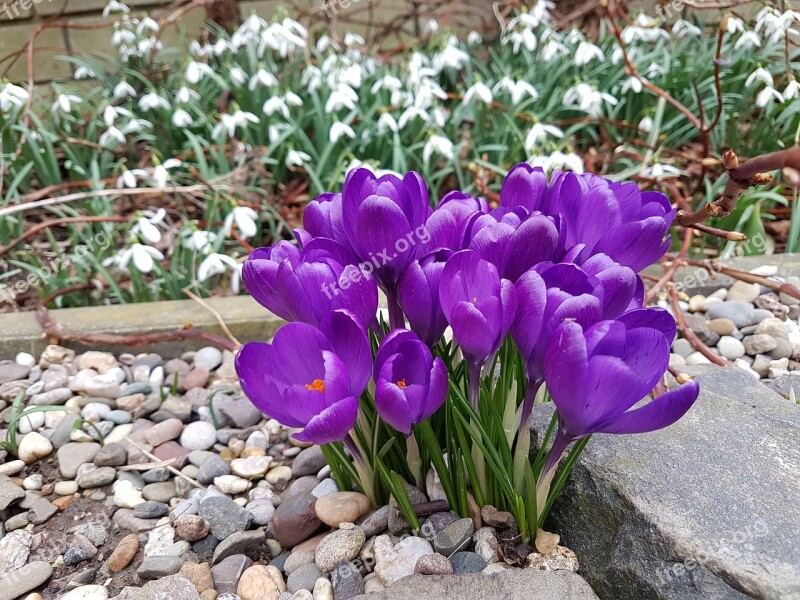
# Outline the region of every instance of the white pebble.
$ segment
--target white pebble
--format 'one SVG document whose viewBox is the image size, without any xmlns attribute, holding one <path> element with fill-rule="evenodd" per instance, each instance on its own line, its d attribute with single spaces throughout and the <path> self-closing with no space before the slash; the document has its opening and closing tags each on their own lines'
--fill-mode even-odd
<svg viewBox="0 0 800 600">
<path fill-rule="evenodd" d="M 32 367 L 36 365 L 36 361 L 35 357 L 28 353 L 20 352 L 15 356 L 15 362 L 20 365 L 28 367 Z"/>
</svg>

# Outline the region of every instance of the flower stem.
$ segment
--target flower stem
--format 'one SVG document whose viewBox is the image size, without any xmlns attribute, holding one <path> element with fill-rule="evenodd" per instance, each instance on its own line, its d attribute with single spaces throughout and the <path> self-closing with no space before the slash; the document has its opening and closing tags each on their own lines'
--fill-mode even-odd
<svg viewBox="0 0 800 600">
<path fill-rule="evenodd" d="M 558 466 L 567 448 L 572 440 L 568 437 L 559 431 L 556 435 L 552 446 L 548 454 L 547 462 L 538 479 L 537 484 L 536 493 L 537 519 L 541 520 L 543 514 L 546 507 L 552 481 L 555 475 Z"/>
<path fill-rule="evenodd" d="M 392 287 L 389 287 L 386 291 L 390 328 L 392 330 L 405 327 L 405 320 L 404 315 L 398 301 L 396 288 Z"/>
<path fill-rule="evenodd" d="M 482 365 L 475 363 L 469 363 L 469 397 L 471 405 L 475 412 L 479 413 L 480 378 Z"/>
</svg>

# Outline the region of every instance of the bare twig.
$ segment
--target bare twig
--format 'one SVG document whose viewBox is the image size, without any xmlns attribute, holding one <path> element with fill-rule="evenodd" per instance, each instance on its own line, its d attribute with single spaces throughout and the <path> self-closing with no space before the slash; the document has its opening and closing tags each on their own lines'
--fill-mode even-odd
<svg viewBox="0 0 800 600">
<path fill-rule="evenodd" d="M 670 287 L 668 291 L 674 315 L 678 328 L 682 335 L 692 346 L 696 350 L 700 352 L 713 363 L 722 366 L 726 365 L 728 361 L 713 353 L 706 344 L 702 342 L 699 338 L 686 324 L 683 312 L 679 306 L 677 294 L 674 287 Z"/>
</svg>

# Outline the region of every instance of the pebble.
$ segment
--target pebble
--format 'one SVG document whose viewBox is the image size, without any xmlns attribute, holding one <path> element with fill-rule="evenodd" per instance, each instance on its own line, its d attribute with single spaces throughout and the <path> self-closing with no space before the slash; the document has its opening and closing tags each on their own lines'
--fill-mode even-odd
<svg viewBox="0 0 800 600">
<path fill-rule="evenodd" d="M 438 553 L 422 555 L 416 563 L 414 572 L 418 574 L 427 575 L 445 575 L 453 573 L 453 566 L 446 556 Z"/>
<path fill-rule="evenodd" d="M 209 590 L 213 590 L 214 583 L 209 563 L 185 562 L 181 567 L 179 574 L 187 578 L 194 586 L 200 594 Z"/>
<path fill-rule="evenodd" d="M 17 453 L 20 459 L 26 464 L 30 464 L 40 459 L 50 455 L 53 450 L 53 444 L 44 436 L 34 431 L 26 435 L 19 444 L 18 452 Z"/>
<path fill-rule="evenodd" d="M 83 464 L 92 463 L 95 457 L 101 448 L 99 444 L 93 442 L 83 443 L 76 443 L 72 442 L 60 447 L 57 453 L 57 457 L 61 474 L 64 478 L 73 479 L 77 476 L 78 468 Z"/>
<path fill-rule="evenodd" d="M 222 364 L 222 352 L 216 348 L 210 346 L 199 349 L 194 357 L 194 366 L 197 368 L 202 368 L 209 371 L 213 371 Z"/>
<path fill-rule="evenodd" d="M 23 566 L 14 572 L 0 579 L 0 597 L 10 600 L 21 596 L 32 590 L 37 588 L 49 580 L 53 573 L 53 569 L 48 562 L 40 561 L 35 561 Z"/>
<path fill-rule="evenodd" d="M 183 430 L 184 426 L 180 419 L 172 418 L 157 424 L 145 431 L 145 438 L 148 444 L 155 447 L 178 438 Z"/>
<path fill-rule="evenodd" d="M 776 348 L 777 344 L 776 340 L 772 336 L 765 334 L 754 334 L 743 339 L 743 344 L 747 354 L 752 355 L 768 353 Z"/>
<path fill-rule="evenodd" d="M 183 430 L 180 437 L 180 445 L 190 450 L 208 450 L 212 448 L 217 440 L 217 432 L 212 424 L 204 421 L 197 421 L 187 425 Z"/>
<path fill-rule="evenodd" d="M 94 467 L 81 474 L 77 480 L 79 487 L 86 489 L 90 489 L 102 487 L 112 484 L 116 477 L 116 470 L 111 467 Z"/>
<path fill-rule="evenodd" d="M 213 496 L 205 499 L 200 503 L 198 511 L 200 516 L 209 523 L 210 532 L 218 539 L 223 540 L 238 531 L 243 531 L 249 528 L 252 520 L 250 514 L 237 504 L 225 496 Z"/>
<path fill-rule="evenodd" d="M 107 588 L 101 585 L 86 585 L 73 589 L 64 595 L 59 597 L 59 600 L 108 600 L 108 592 Z"/>
<path fill-rule="evenodd" d="M 107 566 L 112 573 L 117 572 L 127 567 L 132 561 L 139 549 L 140 545 L 138 535 L 134 534 L 129 534 L 121 539 L 110 556 L 107 562 Z"/>
<path fill-rule="evenodd" d="M 230 465 L 217 454 L 212 454 L 203 460 L 199 468 L 197 476 L 197 482 L 208 485 L 213 482 L 215 478 L 231 473 Z"/>
<path fill-rule="evenodd" d="M 276 537 L 283 547 L 291 548 L 311 537 L 320 527 L 322 523 L 316 515 L 314 508 L 317 498 L 309 493 L 302 493 L 290 497 L 282 502 L 275 511 L 273 519 L 273 526 Z"/>
<path fill-rule="evenodd" d="M 358 568 L 352 563 L 348 561 L 342 561 L 337 563 L 331 575 L 331 579 L 334 595 L 337 600 L 348 600 L 364 593 L 364 580 Z"/>
<path fill-rule="evenodd" d="M 234 475 L 224 475 L 214 479 L 214 485 L 222 492 L 226 494 L 233 495 L 241 494 L 249 490 L 252 485 L 250 481 L 241 478 Z"/>
<path fill-rule="evenodd" d="M 25 497 L 25 492 L 8 477 L 4 475 L 0 475 L 0 511 L 4 510 L 13 504 Z"/>
<path fill-rule="evenodd" d="M 113 499 L 116 506 L 123 508 L 132 509 L 145 501 L 140 490 L 138 490 L 130 480 L 121 480 L 116 482 L 113 489 L 114 493 Z"/>
<path fill-rule="evenodd" d="M 41 490 L 44 485 L 44 479 L 43 475 L 37 473 L 29 476 L 24 479 L 22 483 L 24 490 Z"/>
<path fill-rule="evenodd" d="M 133 510 L 134 517 L 144 519 L 158 519 L 164 516 L 169 512 L 169 508 L 167 504 L 161 502 L 151 501 L 146 501 L 137 505 Z"/>
<path fill-rule="evenodd" d="M 273 503 L 267 499 L 257 499 L 259 500 L 250 501 L 245 508 L 252 516 L 253 523 L 258 526 L 265 526 L 271 524 L 275 509 Z"/>
<path fill-rule="evenodd" d="M 732 334 L 736 331 L 736 326 L 730 319 L 724 318 L 711 319 L 706 323 L 707 327 L 712 331 L 722 336 L 728 336 Z"/>
<path fill-rule="evenodd" d="M 116 467 L 126 465 L 128 456 L 127 451 L 123 445 L 118 443 L 108 443 L 97 452 L 94 458 L 94 464 L 99 467 Z"/>
<path fill-rule="evenodd" d="M 329 534 L 322 540 L 316 550 L 315 561 L 320 570 L 324 572 L 331 571 L 338 562 L 351 560 L 356 557 L 366 541 L 366 537 L 363 529 L 351 523 L 341 523 L 340 529 Z"/>
<path fill-rule="evenodd" d="M 245 479 L 250 479 L 263 476 L 267 471 L 273 460 L 272 457 L 264 456 L 253 456 L 246 458 L 233 459 L 230 464 L 231 469 L 234 474 Z"/>
<path fill-rule="evenodd" d="M 323 574 L 317 566 L 313 563 L 307 563 L 294 571 L 286 578 L 287 591 L 294 593 L 301 589 L 310 591 L 314 589 L 316 582 Z"/>
<path fill-rule="evenodd" d="M 25 462 L 22 460 L 13 460 L 6 463 L 0 465 L 0 475 L 7 476 L 11 476 L 15 475 L 21 471 L 25 466 Z"/>
<path fill-rule="evenodd" d="M 453 554 L 449 559 L 453 569 L 453 573 L 457 574 L 470 573 L 479 573 L 487 566 L 486 561 L 478 554 L 474 552 L 467 552 L 464 551 Z"/>
<path fill-rule="evenodd" d="M 706 316 L 709 320 L 720 318 L 725 318 L 729 319 L 734 323 L 736 327 L 741 328 L 750 325 L 754 317 L 755 309 L 751 303 L 740 301 L 724 301 L 716 303 L 709 307 Z"/>
<path fill-rule="evenodd" d="M 364 495 L 357 492 L 337 492 L 322 496 L 316 501 L 315 510 L 317 517 L 324 523 L 332 527 L 339 527 L 340 523 L 354 523 L 362 516 L 367 513 L 370 507 L 370 500 Z"/>
<path fill-rule="evenodd" d="M 433 541 L 433 546 L 436 552 L 448 557 L 452 554 L 465 549 L 471 543 L 474 530 L 474 526 L 470 518 L 464 518 L 456 521 L 437 533 Z"/>
<path fill-rule="evenodd" d="M 237 593 L 241 600 L 278 600 L 281 593 L 287 591 L 286 586 L 280 573 L 276 568 L 268 566 L 258 565 L 254 565 L 244 571 L 237 587 Z"/>
<path fill-rule="evenodd" d="M 39 411 L 35 412 L 29 409 L 25 409 L 18 423 L 18 429 L 20 433 L 27 434 L 38 430 L 46 424 L 46 413 Z"/>
<path fill-rule="evenodd" d="M 211 571 L 215 589 L 221 594 L 232 594 L 236 592 L 237 586 L 244 571 L 252 565 L 253 561 L 247 557 L 242 555 L 235 555 L 227 558 L 212 566 Z"/>
<path fill-rule="evenodd" d="M 22 530 L 17 530 L 9 533 L 0 540 L 0 577 L 4 577 L 9 574 L 19 569 L 26 564 L 30 554 L 32 542 L 32 536 L 30 532 Z"/>
<path fill-rule="evenodd" d="M 733 337 L 725 335 L 721 337 L 717 344 L 717 348 L 723 357 L 729 360 L 734 360 L 744 356 L 745 352 L 746 352 L 744 344 L 740 341 Z"/>
<path fill-rule="evenodd" d="M 183 561 L 181 557 L 167 556 L 150 556 L 145 558 L 136 572 L 139 577 L 146 580 L 157 579 L 175 574 L 179 571 Z"/>
<path fill-rule="evenodd" d="M 291 468 L 287 466 L 279 466 L 272 469 L 267 473 L 265 478 L 267 482 L 274 485 L 291 480 L 292 478 L 293 472 Z"/>
<path fill-rule="evenodd" d="M 422 556 L 435 553 L 433 549 L 427 540 L 412 536 L 406 538 L 394 545 L 388 535 L 381 535 L 375 539 L 375 554 L 376 562 L 374 570 L 377 576 L 386 587 L 403 577 L 413 574 L 418 560 Z"/>
</svg>

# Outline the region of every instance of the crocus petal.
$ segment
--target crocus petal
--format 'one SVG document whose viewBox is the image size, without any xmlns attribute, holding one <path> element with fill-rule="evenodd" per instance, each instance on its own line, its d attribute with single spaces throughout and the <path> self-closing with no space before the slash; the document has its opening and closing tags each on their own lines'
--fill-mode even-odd
<svg viewBox="0 0 800 600">
<path fill-rule="evenodd" d="M 661 395 L 640 408 L 632 409 L 617 417 L 609 423 L 600 425 L 594 432 L 598 433 L 629 434 L 650 432 L 670 426 L 685 415 L 697 399 L 699 394 L 699 384 L 693 381 L 680 386 L 674 390 Z"/>
<path fill-rule="evenodd" d="M 539 166 L 535 168 L 526 163 L 520 163 L 510 170 L 503 183 L 500 194 L 500 205 L 507 207 L 523 207 L 530 211 L 543 211 L 543 204 L 547 182 L 547 176 Z"/>
<path fill-rule="evenodd" d="M 338 310 L 330 313 L 319 326 L 330 342 L 334 350 L 344 363 L 350 376 L 351 392 L 354 396 L 360 396 L 369 381 L 372 361 L 369 343 L 365 333 L 354 316 L 344 310 Z"/>
<path fill-rule="evenodd" d="M 342 440 L 355 425 L 358 413 L 358 401 L 356 397 L 349 396 L 325 409 L 309 421 L 302 431 L 293 435 L 296 440 L 322 445 Z"/>
<path fill-rule="evenodd" d="M 395 429 L 407 435 L 411 433 L 412 418 L 410 413 L 410 409 L 404 393 L 396 384 L 385 380 L 377 381 L 375 393 L 375 401 L 376 407 L 382 419 Z"/>
</svg>

